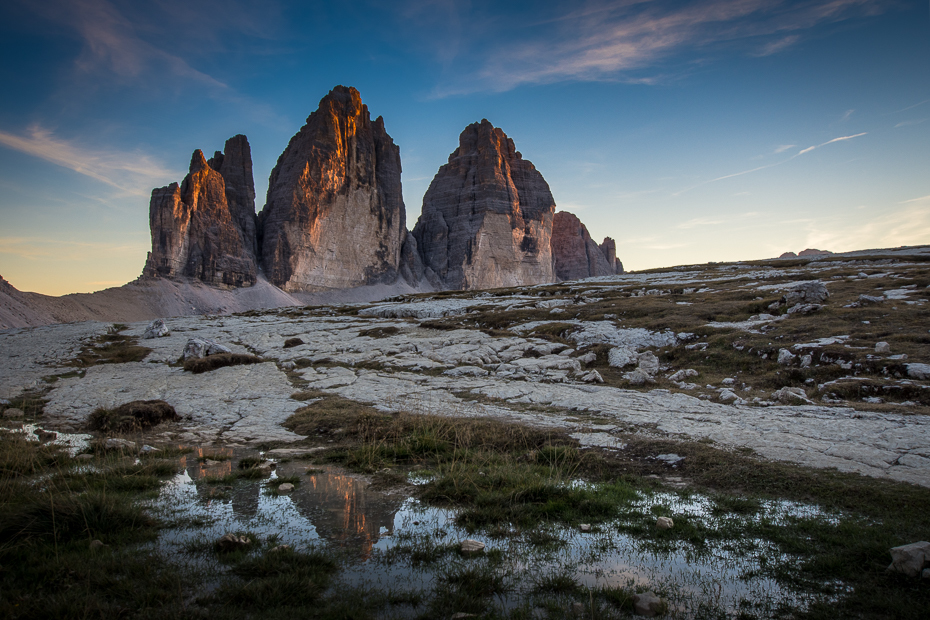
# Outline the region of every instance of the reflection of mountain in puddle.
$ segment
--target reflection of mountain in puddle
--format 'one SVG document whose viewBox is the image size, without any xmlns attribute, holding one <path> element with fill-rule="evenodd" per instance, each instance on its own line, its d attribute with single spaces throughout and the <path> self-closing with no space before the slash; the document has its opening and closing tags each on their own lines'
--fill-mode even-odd
<svg viewBox="0 0 930 620">
<path fill-rule="evenodd" d="M 344 547 L 358 546 L 361 558 L 367 558 L 382 532 L 389 536 L 393 531 L 394 517 L 404 498 L 395 498 L 370 490 L 366 482 L 332 470 L 326 470 L 306 476 L 291 497 L 304 514 L 312 515 L 318 534 Z"/>
<path fill-rule="evenodd" d="M 198 450 L 197 456 L 181 457 L 183 472 L 167 483 L 160 494 L 158 502 L 163 508 L 208 525 L 197 528 L 183 528 L 166 533 L 164 541 L 170 544 L 181 544 L 205 537 L 214 539 L 228 532 L 249 531 L 263 538 L 276 535 L 278 542 L 304 548 L 309 542 L 323 538 L 345 548 L 356 549 L 361 559 L 367 559 L 382 532 L 389 536 L 393 530 L 394 516 L 403 498 L 393 498 L 369 489 L 367 483 L 335 470 L 328 469 L 303 476 L 293 492 L 286 495 L 268 494 L 269 483 L 281 476 L 303 475 L 304 467 L 296 463 L 279 464 L 266 480 L 236 481 L 224 487 L 196 480 L 204 478 L 220 478 L 233 472 L 232 460 L 204 463 L 202 451 Z"/>
</svg>

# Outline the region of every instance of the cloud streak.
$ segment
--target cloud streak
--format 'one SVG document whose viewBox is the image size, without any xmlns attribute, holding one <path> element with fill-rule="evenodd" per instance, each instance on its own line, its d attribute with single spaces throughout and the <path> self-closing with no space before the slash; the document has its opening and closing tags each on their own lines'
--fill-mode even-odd
<svg viewBox="0 0 930 620">
<path fill-rule="evenodd" d="M 55 137 L 52 132 L 34 124 L 24 136 L 0 131 L 0 145 L 63 167 L 131 194 L 147 195 L 151 186 L 163 184 L 166 179 L 177 179 L 184 175 L 171 170 L 152 160 L 149 156 L 136 152 L 110 151 L 99 151 L 87 148 L 73 142 Z"/>
<path fill-rule="evenodd" d="M 480 69 L 467 75 L 465 79 L 436 90 L 437 97 L 483 90 L 506 91 L 524 84 L 542 84 L 568 80 L 589 81 L 618 81 L 652 83 L 662 76 L 656 65 L 678 54 L 689 53 L 678 65 L 685 66 L 696 60 L 695 55 L 712 56 L 716 47 L 736 42 L 752 55 L 771 55 L 792 47 L 802 40 L 804 31 L 821 25 L 879 12 L 881 8 L 866 0 L 825 0 L 802 2 L 787 0 L 705 0 L 684 4 L 659 1 L 616 0 L 597 3 L 583 10 L 555 16 L 532 25 L 520 42 L 502 45 L 493 40 L 482 46 L 484 53 Z"/>
<path fill-rule="evenodd" d="M 818 145 L 808 147 L 800 151 L 797 155 L 803 155 L 812 151 L 818 148 L 834 143 L 848 140 L 867 135 L 868 131 L 856 134 L 847 136 L 838 137 Z"/>
</svg>

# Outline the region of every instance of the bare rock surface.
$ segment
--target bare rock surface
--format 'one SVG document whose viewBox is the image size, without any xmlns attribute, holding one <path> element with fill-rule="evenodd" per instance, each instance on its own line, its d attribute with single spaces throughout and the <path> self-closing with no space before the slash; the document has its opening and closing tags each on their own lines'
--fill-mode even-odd
<svg viewBox="0 0 930 620">
<path fill-rule="evenodd" d="M 166 277 L 188 277 L 213 285 L 234 286 L 250 286 L 256 282 L 254 191 L 251 175 L 251 157 L 246 136 L 237 136 L 227 141 L 228 158 L 219 153 L 208 163 L 200 149 L 196 150 L 192 156 L 189 173 L 180 185 L 176 183 L 152 191 L 149 214 L 152 246 L 143 274 L 145 278 Z M 226 179 L 219 170 L 226 167 L 231 178 Z"/>
<path fill-rule="evenodd" d="M 413 231 L 425 267 L 433 273 L 443 288 L 465 290 L 528 285 L 555 281 L 551 249 L 551 233 L 555 203 L 549 188 L 539 171 L 517 151 L 512 140 L 486 120 L 469 125 L 461 134 L 458 147 L 436 174 L 423 199 L 422 213 Z"/>
<path fill-rule="evenodd" d="M 350 87 L 338 86 L 320 101 L 319 108 L 308 117 L 307 122 L 291 140 L 271 172 L 266 203 L 259 216 L 262 244 L 262 263 L 270 282 L 287 291 L 311 291 L 348 288 L 396 280 L 400 266 L 402 245 L 407 235 L 401 184 L 401 166 L 399 149 L 387 133 L 381 116 L 372 122 L 358 91 Z"/>
<path fill-rule="evenodd" d="M 771 389 L 748 388 L 755 380 L 749 373 L 728 375 L 716 386 L 678 388 L 665 377 L 684 379 L 712 371 L 691 335 L 636 326 L 632 318 L 584 320 L 583 313 L 599 302 L 598 317 L 640 308 L 631 291 L 680 289 L 693 292 L 645 299 L 677 309 L 676 299 L 713 299 L 716 290 L 737 291 L 742 297 L 771 296 L 832 268 L 819 262 L 790 270 L 728 264 L 697 271 L 687 269 L 594 278 L 569 287 L 562 298 L 551 296 L 547 287 L 527 287 L 498 295 L 466 293 L 361 305 L 166 319 L 169 335 L 139 342 L 153 349 L 142 362 L 92 366 L 79 373 L 65 364 L 110 327 L 101 323 L 67 324 L 0 332 L 0 398 L 11 400 L 27 390 L 42 390 L 46 399 L 45 420 L 52 431 L 82 428 L 95 407 L 111 407 L 133 400 L 166 400 L 183 419 L 151 431 L 174 441 L 209 443 L 293 441 L 299 438 L 280 424 L 305 403 L 289 397 L 301 388 L 317 389 L 389 411 L 423 412 L 466 417 L 493 417 L 570 431 L 584 445 L 623 450 L 620 434 L 635 432 L 691 440 L 707 439 L 724 448 L 750 448 L 762 457 L 930 486 L 930 417 L 903 402 L 878 405 L 878 409 L 848 407 L 842 399 L 825 399 L 836 386 L 785 387 L 775 404 Z M 813 358 L 814 366 L 834 364 L 823 355 L 859 355 L 862 361 L 874 361 L 875 328 L 892 332 L 893 323 L 840 334 L 827 332 L 815 318 L 791 317 L 787 321 L 809 321 L 810 331 L 784 339 L 732 329 L 732 321 L 712 334 L 729 354 L 759 361 L 764 353 L 772 375 L 786 369 L 777 363 L 779 348 Z M 234 352 L 257 354 L 267 361 L 194 375 L 172 365 L 191 337 L 227 343 Z M 869 376 L 924 399 L 927 360 L 911 340 L 896 337 L 894 347 L 912 355 L 907 364 L 890 360 L 887 373 Z M 634 349 L 637 363 L 663 385 L 635 388 L 607 365 L 607 347 Z M 486 329 L 469 321 L 474 306 L 512 318 L 506 329 Z M 898 304 L 914 313 L 902 326 L 921 324 L 925 292 L 901 288 L 911 293 Z M 923 262 L 881 264 L 890 282 L 925 268 Z M 141 338 L 149 322 L 132 322 L 122 334 Z M 854 287 L 841 298 L 831 289 L 831 304 L 857 298 Z M 768 352 L 750 350 L 739 342 L 751 336 Z M 864 267 L 852 260 L 840 273 L 856 273 Z M 303 343 L 286 349 L 284 343 L 295 337 Z M 725 389 L 738 398 L 720 403 Z M 552 310 L 561 310 L 565 318 L 547 318 Z M 558 339 L 540 336 L 565 331 Z M 589 376 L 596 370 L 604 384 Z M 676 368 L 674 355 L 685 356 Z"/>
</svg>

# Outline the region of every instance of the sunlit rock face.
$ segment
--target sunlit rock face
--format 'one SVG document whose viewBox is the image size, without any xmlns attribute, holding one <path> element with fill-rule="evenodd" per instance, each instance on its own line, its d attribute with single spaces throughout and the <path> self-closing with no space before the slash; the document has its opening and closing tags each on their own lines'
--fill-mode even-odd
<svg viewBox="0 0 930 620">
<path fill-rule="evenodd" d="M 604 251 L 592 240 L 586 227 L 574 214 L 564 211 L 554 214 L 551 242 L 555 273 L 560 280 L 571 280 L 597 276 L 614 275 L 616 272 Z M 610 251 L 607 241 L 614 242 L 608 238 L 605 242 L 605 247 Z M 614 249 L 613 260 L 617 263 Z"/>
<path fill-rule="evenodd" d="M 251 286 L 256 280 L 254 189 L 251 172 L 251 157 L 247 139 L 240 135 L 227 141 L 225 154 L 217 152 L 208 164 L 201 150 L 196 150 L 192 156 L 189 173 L 181 183 L 153 190 L 150 205 L 150 224 L 152 247 L 143 273 L 144 277 L 184 277 L 197 279 L 215 286 Z"/>
<path fill-rule="evenodd" d="M 401 184 L 401 166 L 399 150 L 385 130 L 381 116 L 372 122 L 357 89 L 338 86 L 320 101 L 319 109 L 309 116 L 306 124 L 290 141 L 271 173 L 266 203 L 259 217 L 260 250 L 265 273 L 272 283 L 288 291 L 308 291 L 345 288 L 396 280 L 403 242 L 407 234 Z"/>
<path fill-rule="evenodd" d="M 486 120 L 468 126 L 461 134 L 459 146 L 439 170 L 424 197 L 422 213 L 413 231 L 425 267 L 446 289 L 477 289 L 516 286 L 551 282 L 555 280 L 550 241 L 555 204 L 548 185 L 539 172 L 516 150 L 512 140 Z"/>
</svg>

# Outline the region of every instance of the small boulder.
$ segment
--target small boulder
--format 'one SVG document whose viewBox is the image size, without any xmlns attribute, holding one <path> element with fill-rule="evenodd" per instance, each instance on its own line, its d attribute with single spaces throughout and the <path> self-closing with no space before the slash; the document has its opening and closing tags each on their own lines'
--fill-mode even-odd
<svg viewBox="0 0 930 620">
<path fill-rule="evenodd" d="M 802 388 L 792 387 L 788 387 L 786 386 L 772 393 L 772 399 L 783 404 L 789 405 L 806 404 L 813 404 Z"/>
<path fill-rule="evenodd" d="M 914 379 L 923 380 L 930 379 L 930 364 L 913 363 L 905 364 L 908 377 Z"/>
<path fill-rule="evenodd" d="M 283 344 L 283 348 L 288 349 L 286 348 L 291 348 L 305 344 L 301 338 L 296 337 L 292 337 L 285 340 Z"/>
<path fill-rule="evenodd" d="M 608 362 L 610 367 L 622 368 L 637 362 L 638 356 L 634 350 L 624 347 L 613 347 L 608 354 Z"/>
<path fill-rule="evenodd" d="M 597 370 L 592 370 L 580 376 L 581 381 L 587 383 L 604 383 L 604 379 Z"/>
<path fill-rule="evenodd" d="M 693 369 L 683 369 L 676 372 L 668 377 L 672 381 L 679 382 L 691 377 L 698 376 L 699 372 Z"/>
<path fill-rule="evenodd" d="M 656 527 L 661 530 L 668 530 L 674 528 L 674 523 L 673 519 L 666 517 L 658 517 L 656 523 Z"/>
<path fill-rule="evenodd" d="M 739 396 L 736 393 L 729 389 L 722 389 L 719 393 L 718 398 L 720 402 L 727 403 L 734 403 L 739 400 Z"/>
<path fill-rule="evenodd" d="M 649 351 L 646 351 L 638 355 L 638 363 L 637 370 L 638 370 L 651 377 L 655 376 L 659 370 L 659 360 L 653 352 Z"/>
<path fill-rule="evenodd" d="M 651 376 L 638 369 L 633 371 L 625 374 L 622 377 L 629 381 L 631 385 L 640 386 L 649 383 L 655 383 Z"/>
<path fill-rule="evenodd" d="M 930 568 L 930 542 L 924 541 L 899 546 L 889 550 L 892 557 L 892 561 L 887 570 L 891 572 L 898 572 L 911 577 L 916 577 L 920 576 L 925 568 Z"/>
<path fill-rule="evenodd" d="M 858 298 L 858 302 L 860 305 L 875 304 L 884 302 L 885 298 L 882 296 L 872 296 L 861 294 Z"/>
<path fill-rule="evenodd" d="M 104 443 L 104 448 L 107 450 L 134 450 L 136 446 L 135 442 L 120 438 L 107 438 Z"/>
<path fill-rule="evenodd" d="M 793 363 L 797 356 L 786 349 L 783 348 L 779 350 L 777 360 L 778 364 L 783 365 L 787 365 Z"/>
<path fill-rule="evenodd" d="M 592 531 L 592 527 L 591 524 L 584 523 L 586 524 L 581 524 L 580 523 L 579 528 L 581 532 L 587 533 Z"/>
<path fill-rule="evenodd" d="M 883 341 L 876 343 L 875 348 L 875 353 L 880 354 L 891 354 L 891 348 L 888 342 Z"/>
<path fill-rule="evenodd" d="M 666 602 L 651 591 L 634 595 L 633 600 L 634 614 L 647 617 L 654 617 L 665 613 L 668 607 Z"/>
<path fill-rule="evenodd" d="M 812 363 L 812 355 L 808 354 L 801 356 L 800 360 L 801 360 L 800 364 L 801 368 L 809 368 Z"/>
<path fill-rule="evenodd" d="M 810 314 L 819 311 L 823 308 L 823 305 L 817 304 L 796 304 L 787 310 L 787 314 L 791 315 L 796 314 Z"/>
<path fill-rule="evenodd" d="M 471 539 L 465 539 L 460 546 L 460 552 L 464 555 L 469 556 L 481 553 L 485 548 L 485 543 Z"/>
<path fill-rule="evenodd" d="M 143 334 L 143 339 L 151 339 L 169 336 L 170 332 L 163 319 L 156 319 L 149 324 Z"/>
<path fill-rule="evenodd" d="M 33 431 L 33 432 L 41 442 L 51 441 L 57 438 L 57 433 L 50 431 L 46 431 L 42 429 L 37 429 Z"/>
<path fill-rule="evenodd" d="M 18 408 L 12 407 L 6 409 L 3 413 L 4 417 L 12 419 L 22 419 L 25 415 L 24 411 Z"/>
<path fill-rule="evenodd" d="M 673 453 L 667 454 L 661 454 L 656 456 L 655 459 L 663 461 L 670 465 L 675 465 L 680 462 L 684 460 L 685 457 Z"/>
<path fill-rule="evenodd" d="M 811 304 L 817 304 L 824 301 L 829 297 L 829 293 L 825 285 L 819 281 L 814 281 L 802 282 L 793 286 L 785 296 L 785 301 L 788 306 L 793 306 L 798 303 Z"/>
<path fill-rule="evenodd" d="M 185 361 L 189 359 L 197 359 L 211 355 L 232 353 L 231 349 L 225 346 L 204 338 L 194 337 L 188 340 L 183 353 L 183 358 Z"/>
<path fill-rule="evenodd" d="M 580 362 L 586 365 L 593 363 L 597 360 L 597 355 L 593 351 L 589 351 L 589 352 L 577 358 Z"/>
<path fill-rule="evenodd" d="M 278 493 L 288 493 L 294 490 L 294 486 L 292 483 L 281 483 L 277 488 Z"/>
</svg>

